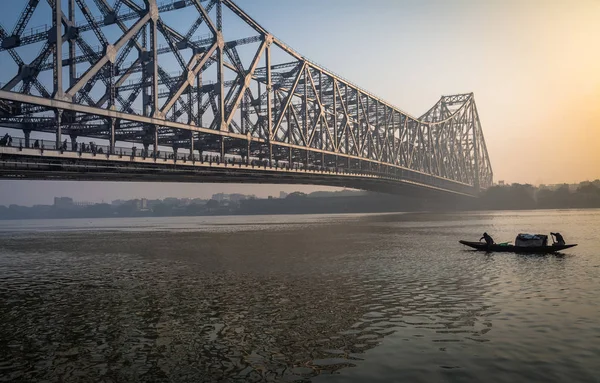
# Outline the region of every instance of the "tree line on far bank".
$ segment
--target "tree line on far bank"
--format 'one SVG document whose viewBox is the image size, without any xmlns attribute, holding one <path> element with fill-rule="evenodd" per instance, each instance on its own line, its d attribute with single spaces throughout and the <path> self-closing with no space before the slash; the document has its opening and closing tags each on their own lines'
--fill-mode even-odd
<svg viewBox="0 0 600 383">
<path fill-rule="evenodd" d="M 583 182 L 574 187 L 565 184 L 555 188 L 541 187 L 537 187 L 527 184 L 515 184 L 504 186 L 493 186 L 483 192 L 480 197 L 478 203 L 479 208 L 484 209 L 497 209 L 501 210 L 524 209 L 556 209 L 579 208 L 600 208 L 600 179 L 592 182 Z"/>
<path fill-rule="evenodd" d="M 12 205 L 7 207 L 0 204 L 0 220 L 13 219 L 84 218 L 189 216 L 246 214 L 309 214 L 332 213 L 361 213 L 425 211 L 497 210 L 592 208 L 600 208 L 600 179 L 593 182 L 585 182 L 575 186 L 563 185 L 555 188 L 537 187 L 526 184 L 515 184 L 504 186 L 494 186 L 482 192 L 479 198 L 458 199 L 445 195 L 441 195 L 427 199 L 416 197 L 351 191 L 343 192 L 320 192 L 309 195 L 298 192 L 291 193 L 285 198 L 261 199 L 250 199 L 238 202 L 210 200 L 203 203 L 186 204 L 179 200 L 169 201 L 150 201 L 147 208 L 140 210 L 139 200 L 131 200 L 115 206 L 103 203 L 94 205 L 65 208 L 49 205 L 38 205 L 31 207 Z"/>
</svg>

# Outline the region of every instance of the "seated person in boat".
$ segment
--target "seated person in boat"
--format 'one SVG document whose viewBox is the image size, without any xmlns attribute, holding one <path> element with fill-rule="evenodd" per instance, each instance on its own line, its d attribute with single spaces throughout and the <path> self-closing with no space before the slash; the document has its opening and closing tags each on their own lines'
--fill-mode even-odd
<svg viewBox="0 0 600 383">
<path fill-rule="evenodd" d="M 480 240 L 484 239 L 487 245 L 493 245 L 494 243 L 494 241 L 492 237 L 486 232 L 484 232 L 482 237 L 481 237 L 479 241 L 482 241 Z"/>
<path fill-rule="evenodd" d="M 560 233 L 556 232 L 558 233 L 549 233 L 556 238 L 555 244 L 561 245 L 565 245 L 565 242 L 563 237 Z"/>
</svg>

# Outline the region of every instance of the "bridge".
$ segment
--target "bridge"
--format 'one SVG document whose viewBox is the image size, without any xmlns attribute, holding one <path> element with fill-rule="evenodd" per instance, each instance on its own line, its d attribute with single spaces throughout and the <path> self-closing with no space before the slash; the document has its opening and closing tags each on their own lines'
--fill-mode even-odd
<svg viewBox="0 0 600 383">
<path fill-rule="evenodd" d="M 46 179 L 205 182 L 295 183 L 340 186 L 392 193 L 447 193 L 472 197 L 492 184 L 493 174 L 473 93 L 444 96 L 422 116 L 414 117 L 298 53 L 261 26 L 231 0 L 180 0 L 161 2 L 153 0 L 21 0 L 23 12 L 3 17 L 16 25 L 0 25 L 0 126 L 9 134 L 0 141 L 0 177 L 7 179 Z"/>
</svg>

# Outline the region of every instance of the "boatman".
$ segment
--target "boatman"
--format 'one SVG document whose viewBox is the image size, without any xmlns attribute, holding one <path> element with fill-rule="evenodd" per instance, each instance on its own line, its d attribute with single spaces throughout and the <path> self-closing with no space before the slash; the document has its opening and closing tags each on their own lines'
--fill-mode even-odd
<svg viewBox="0 0 600 383">
<path fill-rule="evenodd" d="M 555 244 L 561 245 L 565 245 L 565 242 L 563 237 L 560 233 L 556 232 L 558 233 L 549 233 L 556 238 Z"/>
<path fill-rule="evenodd" d="M 482 237 L 481 237 L 479 241 L 482 241 L 480 240 L 484 239 L 487 245 L 493 245 L 494 243 L 494 241 L 492 237 L 485 232 L 484 232 Z"/>
</svg>

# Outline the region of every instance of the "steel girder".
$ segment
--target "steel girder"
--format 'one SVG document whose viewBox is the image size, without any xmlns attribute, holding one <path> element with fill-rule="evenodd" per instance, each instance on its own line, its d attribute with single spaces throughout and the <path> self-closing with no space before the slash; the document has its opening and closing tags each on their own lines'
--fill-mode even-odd
<svg viewBox="0 0 600 383">
<path fill-rule="evenodd" d="M 417 119 L 302 56 L 264 29 L 230 0 L 182 0 L 159 4 L 154 0 L 72 0 L 22 0 L 24 9 L 11 33 L 0 24 L 0 59 L 14 62 L 14 73 L 0 73 L 0 126 L 55 134 L 58 142 L 62 134 L 106 140 L 114 148 L 116 141 L 123 141 L 174 147 L 190 151 L 208 149 L 222 152 L 256 149 L 270 162 L 279 160 L 322 166 L 329 164 L 348 169 L 378 166 L 412 170 L 479 189 L 492 185 L 493 174 L 473 94 L 444 96 L 426 113 Z M 27 23 L 36 11 L 47 16 L 51 28 L 26 32 Z M 179 12 L 196 13 L 189 26 L 180 31 L 167 18 Z M 230 38 L 227 31 L 229 20 L 251 29 L 251 36 Z M 36 42 L 40 53 L 27 64 L 20 52 L 32 48 Z M 68 68 L 69 76 L 63 79 L 63 67 Z M 67 47 L 67 55 L 62 54 L 63 45 Z"/>
</svg>

